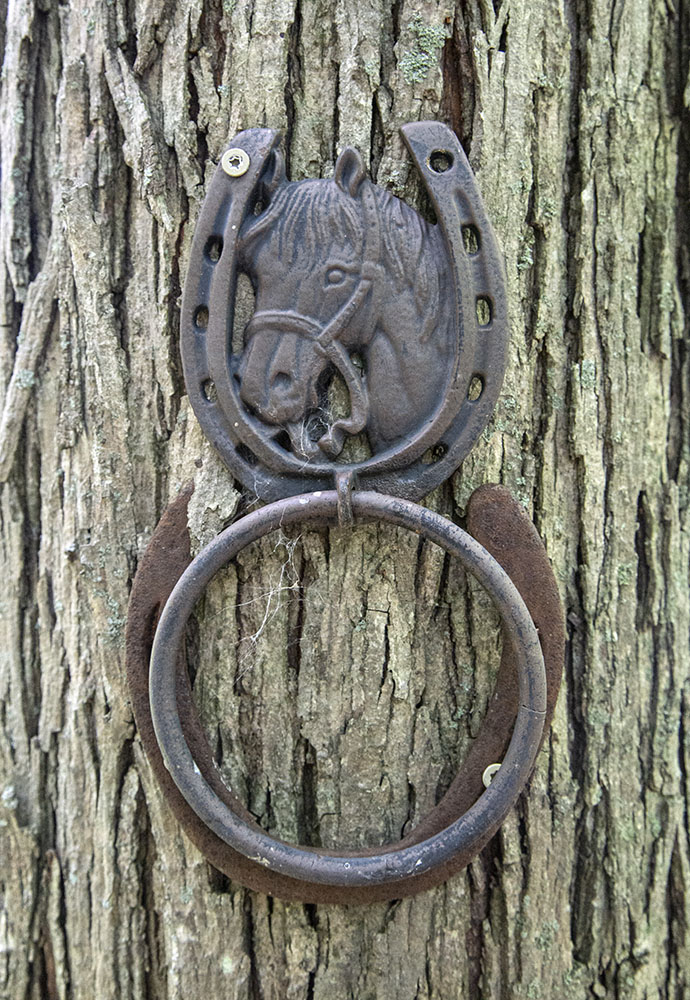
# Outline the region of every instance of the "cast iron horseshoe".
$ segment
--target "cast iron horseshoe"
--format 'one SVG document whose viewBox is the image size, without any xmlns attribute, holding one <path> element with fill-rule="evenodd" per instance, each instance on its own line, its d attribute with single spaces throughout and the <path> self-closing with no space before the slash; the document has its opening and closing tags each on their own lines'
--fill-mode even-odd
<svg viewBox="0 0 690 1000">
<path fill-rule="evenodd" d="M 336 344 L 364 355 L 368 391 L 379 411 L 379 420 L 370 419 L 378 447 L 371 457 L 355 464 L 338 463 L 339 470 L 356 471 L 359 487 L 419 500 L 456 470 L 487 423 L 500 391 L 506 363 L 507 321 L 502 261 L 469 164 L 454 133 L 439 122 L 424 122 L 405 125 L 401 131 L 439 218 L 439 228 L 424 223 L 412 210 L 365 179 L 364 166 L 355 150 L 342 151 L 333 181 L 286 182 L 276 131 L 256 128 L 239 134 L 232 143 L 248 155 L 249 165 L 241 176 L 228 176 L 221 164 L 215 172 L 196 228 L 182 305 L 181 332 L 182 361 L 189 397 L 200 424 L 232 472 L 264 501 L 333 486 L 333 463 L 327 454 L 297 454 L 293 439 L 285 448 L 285 427 L 296 422 L 280 418 L 278 401 L 263 401 L 253 368 L 263 365 L 280 335 L 283 348 L 275 374 L 284 376 L 283 403 L 298 380 L 307 344 L 322 353 Z M 346 280 L 355 268 L 368 267 L 362 281 L 377 286 L 380 314 L 395 328 L 366 341 L 370 328 L 352 344 L 321 343 L 313 315 L 329 296 L 337 300 L 339 288 L 316 283 L 321 276 L 301 270 L 300 242 L 312 248 L 321 227 L 331 227 L 332 250 Z M 249 326 L 249 344 L 233 345 L 234 305 L 238 271 L 243 263 L 257 288 L 257 311 L 265 318 L 260 330 L 255 319 Z M 401 302 L 399 283 L 410 283 L 411 274 L 430 286 L 436 281 L 441 288 L 412 288 L 418 302 Z M 364 231 L 363 248 L 345 245 L 360 214 Z M 386 380 L 386 372 L 399 372 L 401 355 L 414 350 L 413 360 L 397 379 Z M 410 337 L 399 337 L 401 307 L 409 314 Z M 399 417 L 401 384 L 414 408 Z M 378 260 L 366 236 L 379 227 Z M 265 310 L 260 301 L 277 297 L 285 308 Z M 251 377 L 254 397 L 248 406 L 241 393 Z M 343 365 L 348 389 L 353 384 L 349 353 Z M 307 297 L 311 318 L 300 316 L 299 304 Z M 381 301 L 381 287 L 389 289 L 390 312 Z M 396 437 L 401 418 L 412 430 Z M 260 215 L 246 214 L 253 204 L 262 208 Z M 288 342 L 301 343 L 300 358 Z M 293 287 L 299 280 L 306 281 L 306 290 Z M 387 413 L 394 429 L 383 425 Z"/>
<path fill-rule="evenodd" d="M 259 129 L 238 134 L 216 171 L 196 229 L 182 310 L 182 353 L 188 391 L 200 423 L 234 474 L 261 498 L 276 501 L 228 527 L 189 564 L 185 493 L 162 519 L 134 582 L 127 631 L 128 674 L 139 731 L 162 788 L 188 833 L 216 866 L 245 885 L 295 900 L 353 902 L 401 897 L 442 881 L 473 858 L 501 824 L 527 780 L 555 702 L 562 667 L 564 634 L 557 588 L 542 545 L 527 517 L 500 487 L 485 487 L 472 497 L 469 526 L 481 544 L 452 523 L 413 503 L 455 470 L 487 422 L 500 388 L 505 362 L 506 320 L 502 265 L 470 168 L 452 131 L 435 122 L 404 126 L 403 134 L 436 210 L 440 225 L 433 226 L 368 180 L 359 153 L 347 147 L 338 159 L 333 180 L 287 182 L 275 131 Z M 251 541 L 285 524 L 342 525 L 373 518 L 408 527 L 453 553 L 488 591 L 501 616 L 506 646 L 491 708 L 463 770 L 436 808 L 400 843 L 360 852 L 336 852 L 297 847 L 266 835 L 220 780 L 192 703 L 188 677 L 181 665 L 186 622 L 211 577 Z M 234 299 L 239 270 L 249 274 L 256 296 L 254 312 L 243 333 L 234 329 Z M 349 412 L 332 412 L 331 385 L 339 377 L 349 400 Z M 490 785 L 479 795 L 476 769 L 492 762 L 502 762 Z"/>
</svg>

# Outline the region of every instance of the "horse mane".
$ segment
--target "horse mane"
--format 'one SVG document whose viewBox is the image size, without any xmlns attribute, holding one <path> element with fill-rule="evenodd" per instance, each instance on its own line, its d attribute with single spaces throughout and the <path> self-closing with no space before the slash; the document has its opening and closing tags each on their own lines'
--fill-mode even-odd
<svg viewBox="0 0 690 1000">
<path fill-rule="evenodd" d="M 249 254 L 256 240 L 269 231 L 278 242 L 277 253 L 287 266 L 293 266 L 301 253 L 317 261 L 324 261 L 333 246 L 350 251 L 353 264 L 361 260 L 364 249 L 364 231 L 361 201 L 344 192 L 332 180 L 307 180 L 296 183 L 287 182 L 277 189 L 267 207 L 256 217 L 250 216 L 242 228 L 240 240 L 240 265 L 250 269 Z M 378 210 L 384 257 L 383 266 L 399 292 L 413 287 L 421 323 L 420 338 L 425 341 L 438 327 L 440 318 L 445 312 L 442 290 L 445 275 L 439 271 L 436 254 L 430 252 L 430 244 L 439 238 L 435 229 L 400 199 L 373 184 Z"/>
</svg>

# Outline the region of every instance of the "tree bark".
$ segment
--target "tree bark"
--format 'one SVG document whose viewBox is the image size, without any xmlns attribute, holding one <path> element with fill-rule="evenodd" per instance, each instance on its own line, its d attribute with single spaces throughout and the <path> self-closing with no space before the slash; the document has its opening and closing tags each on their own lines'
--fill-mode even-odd
<svg viewBox="0 0 690 1000">
<path fill-rule="evenodd" d="M 690 976 L 690 728 L 688 434 L 688 6 L 653 0 L 461 0 L 457 3 L 312 0 L 143 0 L 71 5 L 53 0 L 15 0 L 1 20 L 0 384 L 4 387 L 0 440 L 3 590 L 0 731 L 0 995 L 8 1000 L 207 997 L 273 998 L 685 998 Z M 177 346 L 180 291 L 205 184 L 229 139 L 242 127 L 282 127 L 291 179 L 328 174 L 342 145 L 359 145 L 377 182 L 417 206 L 422 194 L 397 132 L 400 124 L 437 117 L 454 127 L 473 164 L 507 264 L 512 337 L 504 391 L 491 424 L 460 471 L 426 502 L 461 524 L 470 492 L 488 480 L 506 484 L 534 517 L 558 577 L 570 629 L 564 688 L 529 790 L 480 859 L 443 886 L 403 902 L 357 907 L 288 905 L 230 884 L 186 841 L 162 801 L 136 737 L 124 676 L 123 635 L 131 578 L 163 509 L 188 479 L 197 482 L 188 520 L 196 550 L 248 503 L 203 437 L 185 396 Z M 272 536 L 249 550 L 210 589 L 196 618 L 196 699 L 223 773 L 268 831 L 304 842 L 356 846 L 396 839 L 442 795 L 481 722 L 498 660 L 497 629 L 485 596 L 436 550 L 401 531 L 374 527 Z"/>
</svg>

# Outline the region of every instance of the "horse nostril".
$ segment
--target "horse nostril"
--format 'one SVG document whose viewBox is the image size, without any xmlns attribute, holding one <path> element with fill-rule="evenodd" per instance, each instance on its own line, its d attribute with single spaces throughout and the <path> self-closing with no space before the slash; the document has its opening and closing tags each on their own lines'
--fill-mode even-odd
<svg viewBox="0 0 690 1000">
<path fill-rule="evenodd" d="M 272 390 L 276 390 L 278 392 L 284 394 L 288 392 L 292 384 L 292 378 L 288 373 L 282 372 L 278 372 L 273 378 L 271 386 Z"/>
</svg>

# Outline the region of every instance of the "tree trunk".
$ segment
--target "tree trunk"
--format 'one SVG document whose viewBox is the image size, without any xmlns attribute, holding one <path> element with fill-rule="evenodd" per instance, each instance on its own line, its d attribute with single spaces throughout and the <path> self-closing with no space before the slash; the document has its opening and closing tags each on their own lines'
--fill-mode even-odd
<svg viewBox="0 0 690 1000">
<path fill-rule="evenodd" d="M 433 2 L 177 0 L 67 4 L 51 0 L 16 0 L 6 7 L 1 103 L 0 359 L 4 396 L 0 440 L 3 590 L 0 748 L 0 994 L 9 1000 L 273 998 L 685 998 L 690 976 L 690 794 L 688 370 L 684 314 L 690 289 L 687 244 L 688 150 L 688 6 L 653 0 L 460 0 L 454 9 Z M 123 634 L 132 575 L 164 507 L 190 478 L 197 482 L 188 520 L 196 550 L 236 514 L 242 495 L 204 439 L 185 395 L 178 350 L 180 292 L 205 184 L 229 139 L 242 127 L 282 127 L 291 179 L 328 174 L 342 145 L 359 145 L 377 182 L 416 205 L 422 195 L 398 134 L 400 124 L 437 117 L 454 127 L 470 158 L 506 259 L 512 335 L 507 376 L 495 417 L 461 470 L 426 502 L 460 523 L 471 491 L 483 482 L 502 481 L 534 517 L 559 580 L 570 630 L 564 688 L 529 790 L 480 859 L 445 885 L 398 903 L 353 907 L 286 904 L 228 883 L 188 842 L 160 797 L 135 731 L 124 675 Z M 346 532 L 287 532 L 250 548 L 210 589 L 195 621 L 196 699 L 225 776 L 271 833 L 328 847 L 383 843 L 423 816 L 447 787 L 483 717 L 499 652 L 488 599 L 437 551 L 403 531 L 373 526 Z"/>
</svg>

